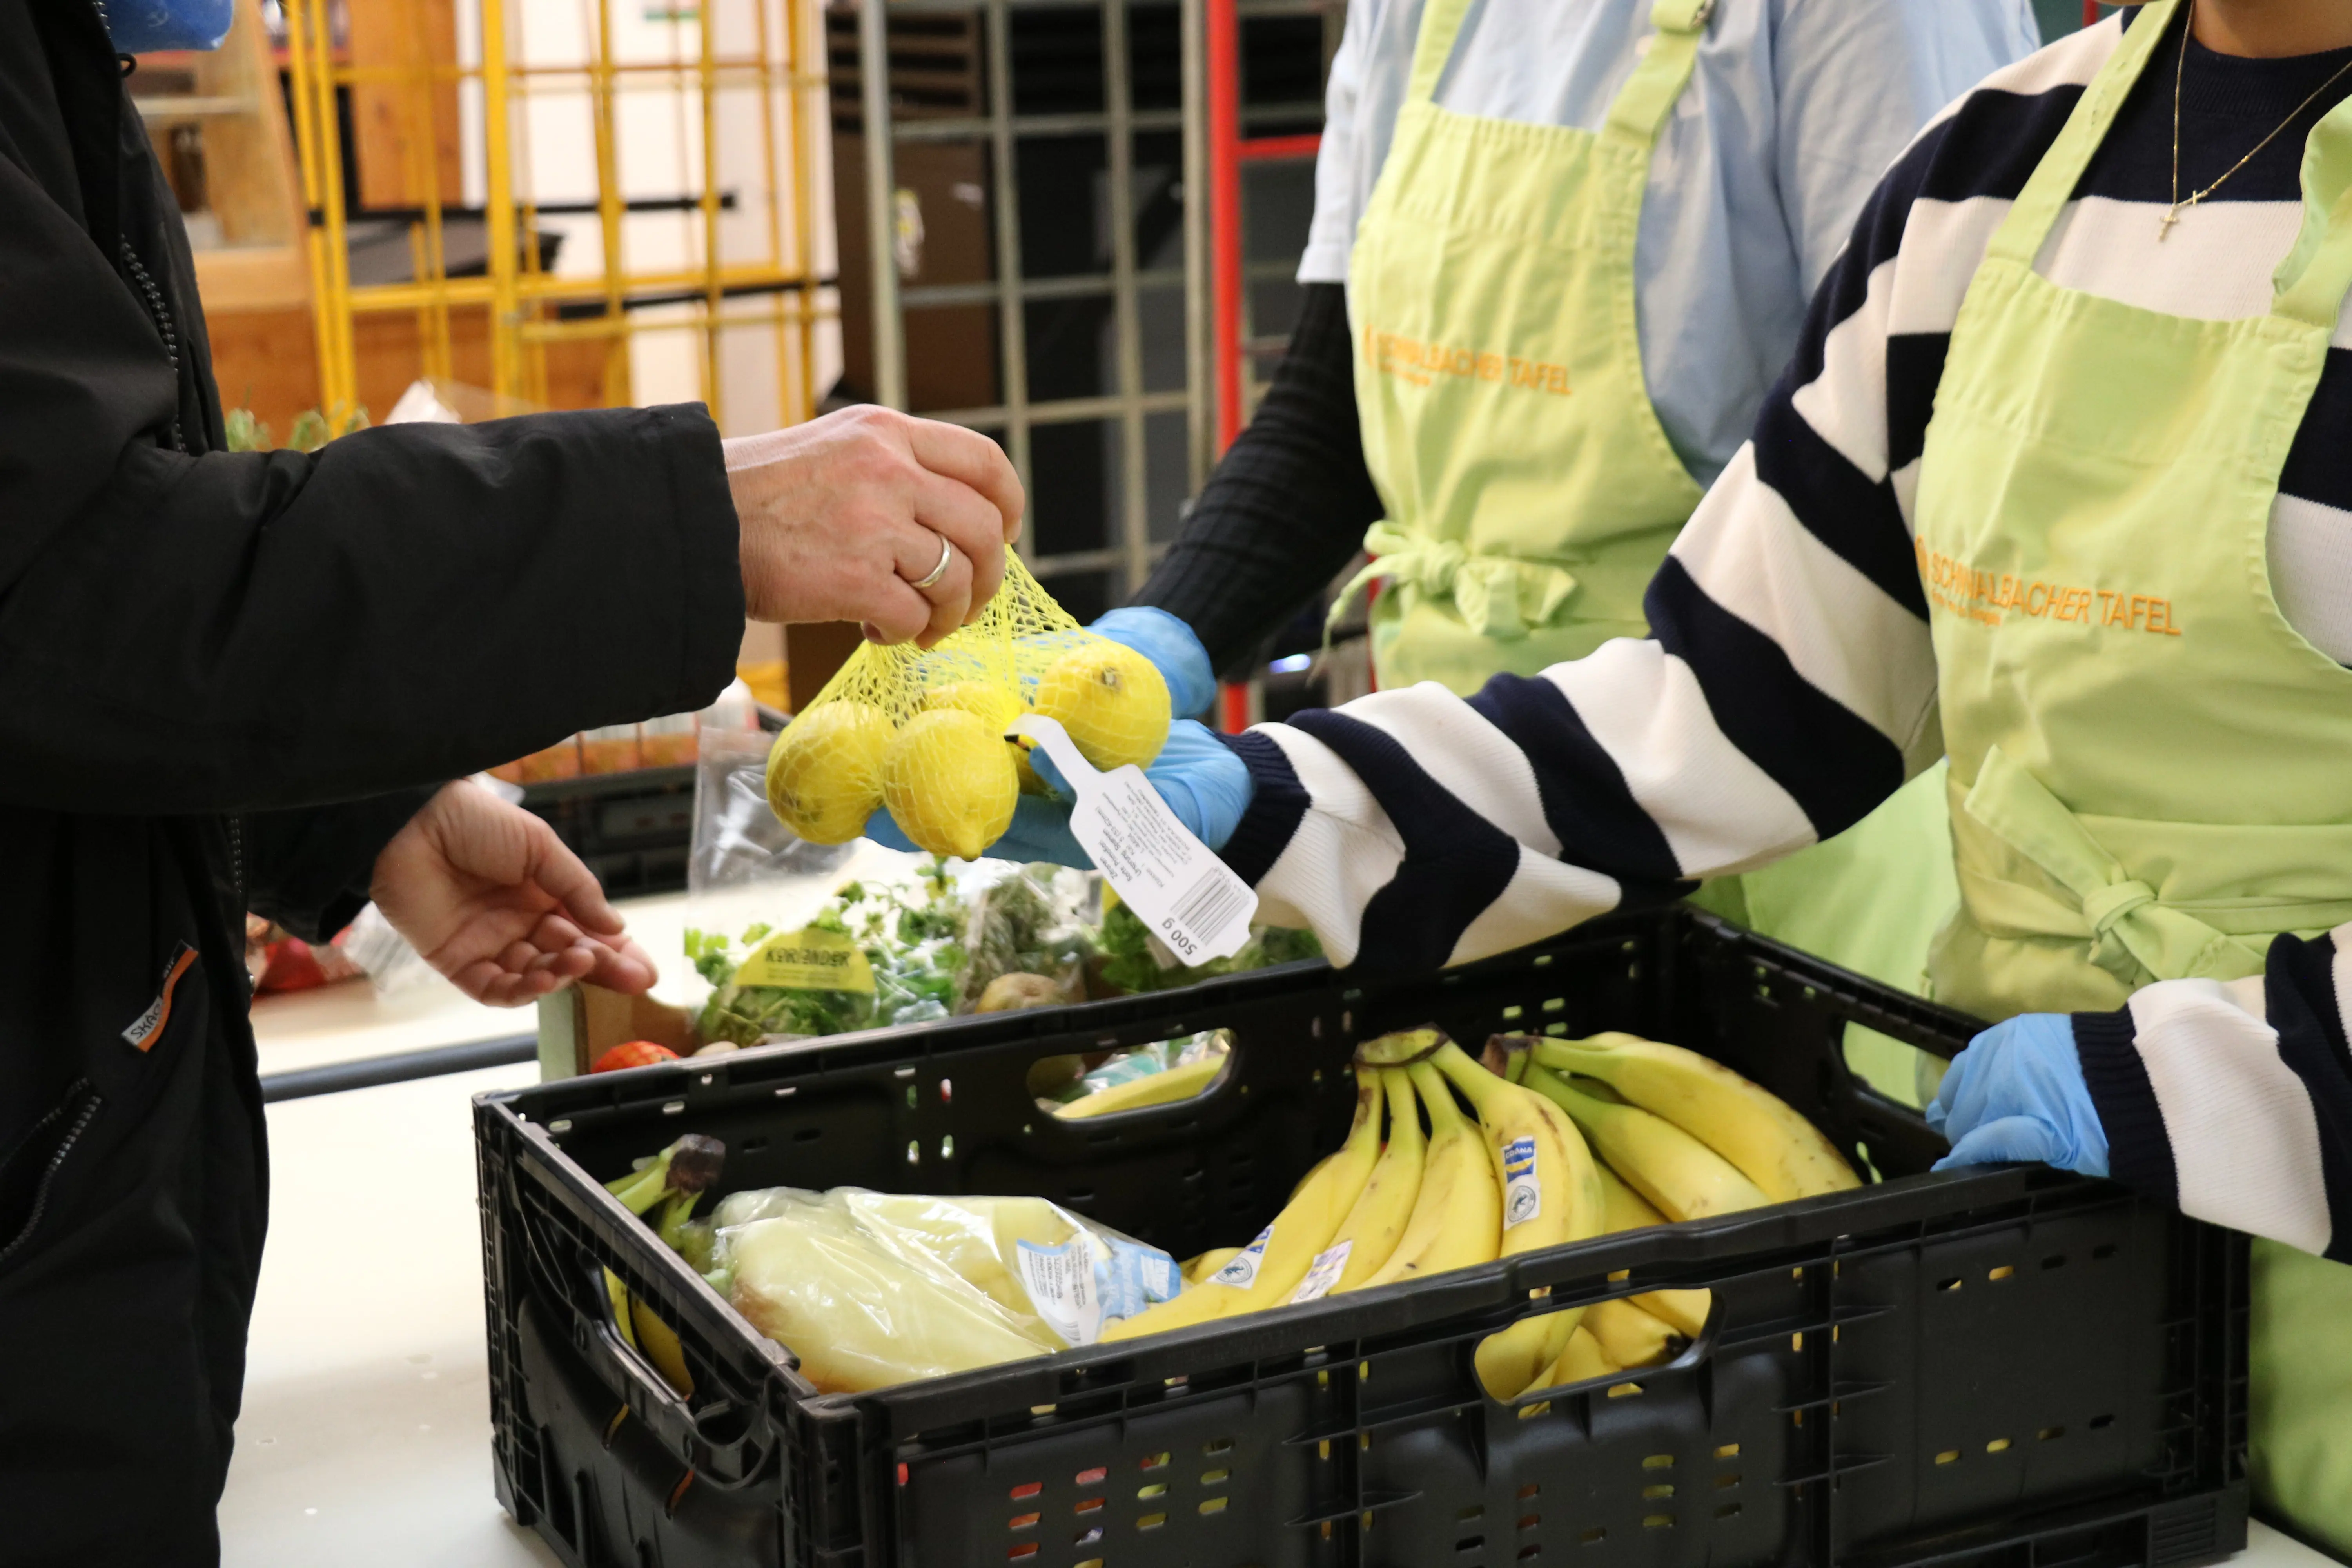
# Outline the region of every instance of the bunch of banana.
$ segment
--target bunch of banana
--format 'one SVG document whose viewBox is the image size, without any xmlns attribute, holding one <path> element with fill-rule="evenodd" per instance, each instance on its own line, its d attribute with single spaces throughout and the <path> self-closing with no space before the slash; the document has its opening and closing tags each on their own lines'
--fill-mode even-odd
<svg viewBox="0 0 2352 1568">
<path fill-rule="evenodd" d="M 1582 1135 L 1558 1106 L 1481 1067 L 1436 1029 L 1402 1031 L 1369 1043 L 1359 1051 L 1359 1059 L 1381 1062 L 1423 1058 L 1469 1102 L 1475 1114 L 1500 1210 L 1500 1257 L 1589 1238 L 1603 1228 L 1603 1206 L 1597 1163 Z M 1559 1360 L 1580 1314 L 1567 1310 L 1532 1315 L 1482 1341 L 1473 1359 L 1482 1385 L 1496 1399 L 1514 1399 Z"/>
<path fill-rule="evenodd" d="M 1578 1040 L 1517 1035 L 1490 1039 L 1485 1063 L 1494 1073 L 1538 1092 L 1567 1112 L 1601 1156 L 1605 1231 L 1613 1232 L 1727 1213 L 1857 1186 L 1860 1180 L 1833 1145 L 1800 1114 L 1769 1092 L 1699 1053 L 1621 1033 Z M 1678 1354 L 1705 1327 L 1712 1303 L 1709 1291 L 1654 1290 L 1589 1308 L 1575 1339 L 1538 1384 L 1558 1384 L 1661 1363 Z"/>
<path fill-rule="evenodd" d="M 1619 1034 L 1575 1041 L 1528 1036 L 1495 1036 L 1481 1064 L 1434 1027 L 1383 1035 L 1357 1051 L 1357 1114 L 1346 1142 L 1307 1172 L 1276 1220 L 1246 1247 L 1207 1251 L 1185 1266 L 1182 1295 L 1105 1328 L 1104 1340 L 1121 1340 L 1346 1291 L 1396 1283 L 1612 1232 L 1712 1215 L 1857 1185 L 1857 1179 L 1827 1139 L 1771 1094 L 1696 1053 Z M 1704 1331 L 1712 1303 L 1706 1290 L 1654 1290 L 1591 1306 L 1533 1314 L 1485 1339 L 1473 1357 L 1482 1386 L 1496 1400 L 1670 1361 Z"/>
<path fill-rule="evenodd" d="M 1378 1074 L 1359 1070 L 1356 1115 L 1349 1137 L 1338 1153 L 1313 1171 L 1270 1225 L 1204 1281 L 1139 1314 L 1110 1322 L 1100 1336 L 1103 1342 L 1124 1340 L 1289 1302 L 1319 1263 L 1362 1194 L 1381 1157 L 1383 1088 Z"/>
</svg>

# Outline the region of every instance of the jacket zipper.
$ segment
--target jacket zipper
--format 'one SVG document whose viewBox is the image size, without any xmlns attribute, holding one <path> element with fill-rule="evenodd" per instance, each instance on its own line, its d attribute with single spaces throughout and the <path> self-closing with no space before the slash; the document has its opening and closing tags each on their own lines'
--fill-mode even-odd
<svg viewBox="0 0 2352 1568">
<path fill-rule="evenodd" d="M 231 816 L 226 819 L 231 847 L 232 876 L 236 900 L 236 928 L 233 939 L 240 954 L 243 951 L 245 925 L 247 910 L 241 816 Z M 236 972 L 242 979 L 248 1006 L 253 999 L 256 977 L 246 963 L 240 962 L 236 966 Z"/>
<path fill-rule="evenodd" d="M 25 1223 L 15 1237 L 0 1247 L 0 1264 L 4 1264 L 37 1231 L 44 1214 L 57 1174 L 101 1106 L 103 1097 L 90 1092 L 74 1117 L 74 1121 L 52 1153 L 36 1186 L 33 1202 Z M 67 1110 L 62 1105 L 47 1113 L 26 1136 L 28 1141 L 56 1122 Z M 72 1093 L 89 1090 L 88 1079 L 77 1080 Z"/>
<path fill-rule="evenodd" d="M 180 398 L 180 361 L 176 331 L 165 299 L 126 237 L 119 242 L 120 254 L 142 293 L 152 319 L 163 341 L 173 374 L 173 412 L 170 430 L 173 447 L 182 453 L 187 453 L 178 413 Z"/>
</svg>

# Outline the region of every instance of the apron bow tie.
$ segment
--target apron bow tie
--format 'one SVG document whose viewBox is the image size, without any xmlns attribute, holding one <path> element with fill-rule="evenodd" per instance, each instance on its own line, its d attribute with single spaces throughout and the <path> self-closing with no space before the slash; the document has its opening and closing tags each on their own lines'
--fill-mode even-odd
<svg viewBox="0 0 2352 1568">
<path fill-rule="evenodd" d="M 2121 920 L 2142 906 L 2155 902 L 2155 892 L 2144 882 L 2127 879 L 2099 889 L 2082 900 L 2082 913 L 2098 937 L 2108 937 Z"/>
<path fill-rule="evenodd" d="M 1475 552 L 1459 542 L 1408 532 L 1384 521 L 1368 531 L 1364 547 L 1376 557 L 1354 575 L 1335 600 L 1327 625 L 1327 632 L 1373 581 L 1385 578 L 1407 593 L 1451 599 L 1468 628 L 1483 637 L 1506 642 L 1526 637 L 1530 627 L 1548 624 L 1573 595 L 1578 584 L 1574 574 L 1557 565 Z"/>
<path fill-rule="evenodd" d="M 2183 910 L 2164 904 L 2147 883 L 2134 879 L 2038 778 L 1995 746 L 1988 751 L 1964 804 L 1968 815 L 2073 895 L 2087 929 L 2093 962 L 2129 984 L 2137 984 L 2140 969 L 2159 980 L 2195 977 L 2231 979 L 2263 973 L 2263 955 Z"/>
</svg>

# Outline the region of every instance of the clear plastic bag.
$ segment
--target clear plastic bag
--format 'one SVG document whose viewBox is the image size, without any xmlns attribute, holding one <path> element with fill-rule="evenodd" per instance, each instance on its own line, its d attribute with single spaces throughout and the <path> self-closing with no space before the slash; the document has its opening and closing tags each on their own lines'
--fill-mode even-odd
<svg viewBox="0 0 2352 1568">
<path fill-rule="evenodd" d="M 803 1373 L 828 1393 L 876 1388 L 1094 1342 L 1106 1322 L 1139 1312 L 1181 1291 L 1181 1273 L 1169 1256 L 1037 1198 L 922 1196 L 841 1188 L 827 1192 L 773 1187 L 734 1194 L 714 1211 L 710 1277 L 749 1322 L 800 1356 Z"/>
<path fill-rule="evenodd" d="M 894 851 L 863 839 L 834 847 L 800 839 L 767 809 L 763 782 L 767 738 L 758 733 L 705 729 L 698 767 L 686 952 L 712 989 L 701 1023 L 703 1038 L 745 1045 L 883 1025 L 920 1023 L 958 1014 L 1085 999 L 1098 879 L 1089 873 L 996 861 L 954 862 Z"/>
</svg>

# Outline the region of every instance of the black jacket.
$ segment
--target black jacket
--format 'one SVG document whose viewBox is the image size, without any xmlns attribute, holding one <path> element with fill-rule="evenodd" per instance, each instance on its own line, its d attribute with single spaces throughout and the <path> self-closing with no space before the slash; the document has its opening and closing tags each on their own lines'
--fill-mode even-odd
<svg viewBox="0 0 2352 1568">
<path fill-rule="evenodd" d="M 228 454 L 184 231 L 91 0 L 0 0 L 0 1342 L 12 1347 L 0 1433 L 0 1561 L 203 1561 L 229 1444 L 265 1205 L 266 1165 L 241 946 L 247 906 L 308 935 L 330 932 L 358 909 L 375 854 L 436 784 L 524 753 L 580 728 L 700 707 L 730 679 L 743 618 L 734 520 L 715 427 L 696 406 L 535 416 L 476 426 L 404 426 L 355 434 L 315 454 Z"/>
</svg>

